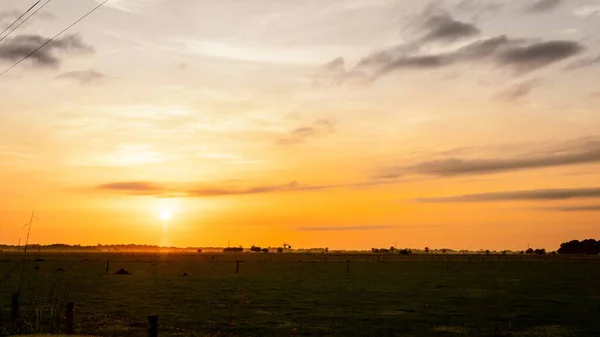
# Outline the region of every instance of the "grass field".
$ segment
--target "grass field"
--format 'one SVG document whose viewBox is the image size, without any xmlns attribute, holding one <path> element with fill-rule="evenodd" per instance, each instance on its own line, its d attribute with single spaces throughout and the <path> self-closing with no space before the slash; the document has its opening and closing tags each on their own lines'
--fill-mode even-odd
<svg viewBox="0 0 600 337">
<path fill-rule="evenodd" d="M 34 262 L 34 255 L 26 265 L 21 298 L 23 309 L 40 307 L 43 303 L 72 301 L 76 303 L 75 326 L 77 332 L 107 336 L 143 336 L 147 314 L 159 314 L 161 336 L 541 336 L 600 336 L 600 261 L 596 258 L 549 256 L 542 258 L 522 256 L 457 256 L 429 255 L 389 256 L 324 254 L 320 255 L 243 253 L 235 254 L 60 254 L 43 253 L 37 257 L 45 261 Z M 15 254 L 1 253 L 0 261 L 0 297 L 4 317 L 10 312 L 10 295 L 18 289 L 21 259 Z M 113 274 L 119 268 L 125 268 L 131 275 Z M 236 275 L 236 259 L 244 261 Z M 106 273 L 106 260 L 110 260 L 110 273 Z"/>
</svg>

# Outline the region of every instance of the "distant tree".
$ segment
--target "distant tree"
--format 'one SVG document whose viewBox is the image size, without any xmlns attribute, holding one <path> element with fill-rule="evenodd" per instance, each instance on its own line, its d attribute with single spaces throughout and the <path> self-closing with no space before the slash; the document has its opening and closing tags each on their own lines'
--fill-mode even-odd
<svg viewBox="0 0 600 337">
<path fill-rule="evenodd" d="M 534 252 L 536 255 L 544 255 L 546 254 L 546 250 L 544 249 L 535 249 Z"/>
<path fill-rule="evenodd" d="M 391 246 L 389 250 L 392 254 L 393 253 L 395 252 L 395 247 Z"/>
<path fill-rule="evenodd" d="M 508 252 L 505 250 L 503 252 L 502 250 L 502 255 L 507 255 Z"/>
<path fill-rule="evenodd" d="M 448 249 L 447 251 L 447 249 L 443 249 L 440 251 L 444 254 L 447 254 Z"/>
<path fill-rule="evenodd" d="M 402 255 L 408 255 L 412 254 L 412 250 L 410 249 L 403 249 L 398 252 Z"/>
<path fill-rule="evenodd" d="M 430 250 L 429 247 L 425 247 L 424 249 L 425 253 L 429 253 Z"/>
<path fill-rule="evenodd" d="M 261 251 L 264 253 L 269 253 L 269 249 L 265 248 L 264 247 Z"/>
<path fill-rule="evenodd" d="M 587 239 L 582 241 L 575 240 L 568 242 L 562 243 L 559 248 L 557 252 L 559 254 L 568 254 L 591 255 L 596 255 L 600 254 L 600 242 L 593 239 Z"/>
<path fill-rule="evenodd" d="M 283 248 L 279 247 L 277 249 L 277 253 L 283 253 L 284 252 Z"/>
<path fill-rule="evenodd" d="M 250 251 L 253 252 L 260 252 L 262 251 L 261 247 L 256 246 L 252 245 L 254 246 L 251 246 Z"/>
<path fill-rule="evenodd" d="M 535 250 L 534 252 L 534 249 L 530 248 L 528 249 L 527 249 L 525 253 L 528 254 L 534 254 Z"/>
<path fill-rule="evenodd" d="M 328 254 L 329 250 L 326 246 L 325 251 L 326 254 L 327 252 Z"/>
<path fill-rule="evenodd" d="M 491 253 L 490 250 L 485 250 L 485 254 L 488 255 L 492 254 Z"/>
</svg>

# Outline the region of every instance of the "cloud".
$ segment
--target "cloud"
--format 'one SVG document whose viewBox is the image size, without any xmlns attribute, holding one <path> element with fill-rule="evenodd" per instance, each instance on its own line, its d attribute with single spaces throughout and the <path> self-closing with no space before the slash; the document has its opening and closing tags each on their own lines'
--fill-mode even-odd
<svg viewBox="0 0 600 337">
<path fill-rule="evenodd" d="M 56 68 L 61 65 L 61 60 L 57 54 L 62 53 L 88 53 L 93 52 L 94 48 L 84 42 L 79 35 L 71 35 L 56 39 L 29 57 L 35 65 L 42 67 Z M 0 60 L 14 62 L 18 61 L 49 40 L 49 39 L 40 35 L 20 35 L 6 40 L 0 46 Z"/>
<path fill-rule="evenodd" d="M 550 12 L 551 11 L 556 9 L 560 6 L 562 5 L 564 0 L 535 0 L 533 3 L 528 6 L 527 5 L 526 11 L 533 14 Z"/>
<path fill-rule="evenodd" d="M 425 42 L 440 41 L 446 41 L 453 42 L 461 39 L 478 35 L 482 32 L 474 24 L 456 20 L 451 17 L 447 14 L 436 14 L 428 18 L 425 22 L 423 26 L 426 30 L 426 32 L 419 41 Z"/>
<path fill-rule="evenodd" d="M 395 49 L 374 54 L 362 59 L 357 66 L 362 69 L 369 68 L 375 73 L 376 78 L 401 69 L 431 69 L 440 68 L 462 63 L 487 62 L 502 67 L 510 67 L 518 73 L 524 73 L 548 66 L 552 64 L 569 58 L 581 52 L 584 48 L 580 43 L 573 41 L 551 41 L 533 42 L 520 39 L 511 39 L 505 36 L 499 36 L 491 38 L 475 41 L 455 50 L 443 53 L 410 55 L 403 54 L 396 56 Z"/>
<path fill-rule="evenodd" d="M 351 78 L 362 78 L 364 83 L 369 84 L 378 78 L 399 70 L 410 69 L 438 69 L 460 64 L 477 62 L 498 67 L 510 67 L 518 74 L 530 72 L 570 58 L 580 53 L 585 49 L 583 45 L 576 41 L 564 40 L 539 40 L 510 38 L 504 35 L 472 40 L 481 34 L 481 30 L 475 24 L 455 19 L 447 13 L 436 9 L 430 5 L 416 20 L 411 20 L 408 31 L 412 31 L 413 36 L 408 38 L 406 42 L 370 54 L 364 57 L 353 67 L 349 67 L 345 64 L 344 59 L 340 57 L 328 63 L 321 68 L 322 73 L 332 76 L 339 82 L 344 82 L 344 78 L 351 74 Z M 431 50 L 430 44 L 440 42 L 453 42 L 467 38 L 470 42 L 448 50 L 434 53 L 425 51 Z M 536 8 L 540 9 L 551 5 L 551 1 L 545 0 L 543 6 L 536 2 Z"/>
<path fill-rule="evenodd" d="M 559 200 L 589 198 L 600 198 L 600 188 L 595 187 L 589 188 L 578 188 L 556 189 L 529 190 L 527 191 L 506 191 L 489 193 L 471 194 L 445 197 L 425 198 L 416 199 L 417 202 L 432 203 L 457 203 L 480 202 L 515 201 Z"/>
<path fill-rule="evenodd" d="M 587 205 L 585 206 L 567 206 L 559 207 L 548 208 L 546 209 L 551 210 L 563 212 L 600 212 L 600 205 Z"/>
<path fill-rule="evenodd" d="M 297 231 L 363 231 L 382 230 L 395 228 L 397 226 L 383 225 L 359 225 L 355 226 L 329 226 L 315 227 L 311 226 L 301 227 L 296 228 Z"/>
<path fill-rule="evenodd" d="M 100 82 L 107 77 L 103 74 L 91 69 L 89 70 L 83 70 L 66 72 L 59 75 L 55 78 L 59 79 L 76 80 L 79 84 L 84 85 L 96 83 Z"/>
<path fill-rule="evenodd" d="M 501 64 L 515 67 L 519 71 L 525 72 L 540 68 L 548 65 L 571 57 L 583 51 L 583 46 L 577 42 L 573 41 L 548 41 L 527 45 L 527 46 L 511 48 L 505 51 L 498 56 L 497 61 Z"/>
<path fill-rule="evenodd" d="M 144 181 L 114 182 L 97 185 L 93 187 L 93 190 L 101 192 L 107 192 L 124 195 L 133 196 L 178 197 L 212 197 L 262 194 L 280 192 L 293 192 L 314 191 L 341 188 L 362 188 L 381 185 L 386 185 L 400 183 L 400 181 L 372 181 L 344 184 L 318 185 L 301 185 L 295 180 L 289 183 L 281 185 L 262 185 L 246 187 L 233 185 L 238 181 L 233 180 L 216 185 L 208 185 L 200 183 L 163 183 Z"/>
<path fill-rule="evenodd" d="M 469 175 L 476 175 L 508 172 L 527 169 L 533 169 L 583 164 L 595 164 L 600 163 L 600 139 L 591 137 L 548 147 L 545 151 L 534 153 L 529 153 L 511 157 L 478 159 L 474 158 L 460 158 L 454 157 L 422 162 L 412 166 L 404 167 L 393 167 L 385 170 L 379 174 L 377 178 L 395 178 L 409 173 L 447 177 Z"/>
<path fill-rule="evenodd" d="M 132 195 L 149 195 L 160 194 L 167 191 L 167 187 L 162 185 L 150 182 L 140 181 L 135 181 L 133 182 L 117 182 L 98 185 L 95 189 L 117 192 Z"/>
<path fill-rule="evenodd" d="M 569 65 L 566 69 L 567 70 L 575 70 L 593 66 L 600 65 L 600 55 L 599 55 L 595 57 L 593 57 L 583 58 L 575 61 Z"/>
<path fill-rule="evenodd" d="M 323 119 L 319 119 L 309 126 L 302 127 L 292 130 L 289 135 L 285 137 L 278 140 L 278 144 L 284 146 L 297 144 L 304 143 L 310 139 L 323 136 L 329 135 L 335 131 L 335 121 L 331 120 Z"/>
<path fill-rule="evenodd" d="M 582 17 L 587 19 L 596 16 L 600 16 L 600 6 L 583 6 L 574 10 L 573 14 L 576 16 Z"/>
<path fill-rule="evenodd" d="M 530 94 L 532 90 L 539 86 L 541 82 L 539 79 L 533 79 L 514 85 L 500 93 L 496 97 L 497 99 L 505 101 L 514 101 L 519 99 L 525 97 Z"/>
</svg>

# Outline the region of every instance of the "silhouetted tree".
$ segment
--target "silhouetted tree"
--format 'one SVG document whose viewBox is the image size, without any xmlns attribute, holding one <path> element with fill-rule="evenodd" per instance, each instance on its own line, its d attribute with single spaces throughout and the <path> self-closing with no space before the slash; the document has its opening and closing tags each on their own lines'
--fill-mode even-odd
<svg viewBox="0 0 600 337">
<path fill-rule="evenodd" d="M 277 253 L 283 253 L 284 252 L 283 248 L 279 247 L 277 249 Z"/>
<path fill-rule="evenodd" d="M 408 255 L 412 254 L 412 250 L 408 249 L 403 249 L 398 252 L 402 255 Z"/>
<path fill-rule="evenodd" d="M 527 249 L 525 253 L 528 254 L 534 254 L 535 250 L 534 252 L 534 249 L 530 248 L 528 249 Z"/>
<path fill-rule="evenodd" d="M 568 242 L 562 243 L 558 250 L 558 254 L 572 254 L 595 255 L 600 254 L 600 242 L 593 239 L 587 239 L 582 241 L 575 240 Z"/>
<path fill-rule="evenodd" d="M 537 255 L 545 255 L 546 253 L 545 249 L 535 249 L 534 252 Z"/>
<path fill-rule="evenodd" d="M 327 252 L 328 254 L 329 250 L 326 246 L 325 251 L 326 254 Z"/>
<path fill-rule="evenodd" d="M 490 250 L 485 250 L 485 254 L 488 255 L 492 254 L 491 253 Z"/>
<path fill-rule="evenodd" d="M 264 253 L 269 253 L 269 249 L 265 248 L 264 247 L 261 251 Z"/>
<path fill-rule="evenodd" d="M 429 253 L 430 250 L 429 247 L 425 247 L 424 249 L 425 253 Z"/>
</svg>

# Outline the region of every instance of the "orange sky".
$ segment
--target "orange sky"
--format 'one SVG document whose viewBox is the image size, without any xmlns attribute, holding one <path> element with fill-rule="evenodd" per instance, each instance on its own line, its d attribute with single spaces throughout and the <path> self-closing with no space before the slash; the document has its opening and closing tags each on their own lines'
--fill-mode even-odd
<svg viewBox="0 0 600 337">
<path fill-rule="evenodd" d="M 111 2 L 0 78 L 0 244 L 15 244 L 27 235 L 24 225 L 37 201 L 31 242 L 82 244 L 138 243 L 181 246 L 280 245 L 285 241 L 296 247 L 325 247 L 345 249 L 388 247 L 479 249 L 525 249 L 528 245 L 556 250 L 561 242 L 599 236 L 600 186 L 600 34 L 599 9 L 592 0 L 567 2 L 455 1 L 439 1 L 430 6 L 415 0 L 382 1 L 302 1 L 194 2 L 174 0 L 123 0 Z M 97 4 L 91 0 L 53 2 L 0 42 L 0 73 Z M 14 0 L 0 0 L 0 28 L 8 25 L 32 4 Z"/>
</svg>

